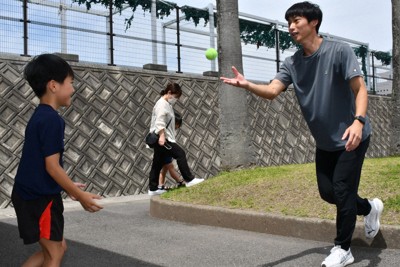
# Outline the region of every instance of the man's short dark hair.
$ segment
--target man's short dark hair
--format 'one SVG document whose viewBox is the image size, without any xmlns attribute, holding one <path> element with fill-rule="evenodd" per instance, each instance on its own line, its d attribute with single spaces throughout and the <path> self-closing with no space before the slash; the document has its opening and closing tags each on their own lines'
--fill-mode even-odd
<svg viewBox="0 0 400 267">
<path fill-rule="evenodd" d="M 314 4 L 306 1 L 304 2 L 297 3 L 293 5 L 286 11 L 285 15 L 285 19 L 288 21 L 292 18 L 298 16 L 304 17 L 306 18 L 309 23 L 313 20 L 318 20 L 318 24 L 316 26 L 316 30 L 318 34 L 319 30 L 322 20 L 323 15 L 321 10 L 317 4 Z"/>
<path fill-rule="evenodd" d="M 24 77 L 32 88 L 38 98 L 42 97 L 46 92 L 47 83 L 52 80 L 62 84 L 68 76 L 74 78 L 74 74 L 71 67 L 65 60 L 58 56 L 53 54 L 43 54 L 33 58 L 26 66 L 24 70 Z"/>
</svg>

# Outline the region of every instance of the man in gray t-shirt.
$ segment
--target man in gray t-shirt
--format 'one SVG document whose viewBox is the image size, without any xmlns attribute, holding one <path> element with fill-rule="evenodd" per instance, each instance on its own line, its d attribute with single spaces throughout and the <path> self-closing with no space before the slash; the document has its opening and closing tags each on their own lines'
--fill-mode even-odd
<svg viewBox="0 0 400 267">
<path fill-rule="evenodd" d="M 370 123 L 367 116 L 368 94 L 356 56 L 348 44 L 325 39 L 317 34 L 322 20 L 322 12 L 317 5 L 308 2 L 296 3 L 286 11 L 285 17 L 288 22 L 289 32 L 294 41 L 300 44 L 302 48 L 293 55 L 285 60 L 275 78 L 267 85 L 259 85 L 248 81 L 233 67 L 234 78 L 220 77 L 224 83 L 243 88 L 261 97 L 272 100 L 292 84 L 304 117 L 316 142 L 316 168 L 318 187 L 321 198 L 329 203 L 334 204 L 337 209 L 337 218 L 336 223 L 337 233 L 331 253 L 322 263 L 323 267 L 336 266 L 346 266 L 354 261 L 350 248 L 352 236 L 355 228 L 357 214 L 364 216 L 366 238 L 374 238 L 378 232 L 380 224 L 379 219 L 383 209 L 383 202 L 377 198 L 372 200 L 364 199 L 358 196 L 358 189 L 363 161 L 368 147 L 371 131 Z"/>
<path fill-rule="evenodd" d="M 317 147 L 324 150 L 331 151 L 339 150 L 344 148 L 347 141 L 342 139 L 343 134 L 349 126 L 353 123 L 356 113 L 355 109 L 354 94 L 350 85 L 351 78 L 361 78 L 362 74 L 356 57 L 349 45 L 339 42 L 326 39 L 322 39 L 319 49 L 309 56 L 305 56 L 302 49 L 298 51 L 291 57 L 286 58 L 275 78 L 283 83 L 286 87 L 293 83 L 295 91 L 298 100 L 305 119 L 315 139 Z M 367 140 L 371 132 L 371 127 L 368 119 L 364 114 L 365 118 L 361 141 Z"/>
</svg>

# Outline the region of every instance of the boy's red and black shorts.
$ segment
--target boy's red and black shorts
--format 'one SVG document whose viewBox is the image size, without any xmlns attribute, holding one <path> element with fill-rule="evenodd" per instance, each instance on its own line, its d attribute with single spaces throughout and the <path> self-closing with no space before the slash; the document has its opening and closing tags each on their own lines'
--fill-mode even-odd
<svg viewBox="0 0 400 267">
<path fill-rule="evenodd" d="M 12 201 L 17 217 L 19 233 L 25 244 L 31 244 L 37 242 L 42 238 L 54 241 L 63 241 L 64 219 L 63 214 L 64 208 L 61 194 L 41 197 L 33 200 L 23 200 L 14 190 L 12 194 Z"/>
</svg>

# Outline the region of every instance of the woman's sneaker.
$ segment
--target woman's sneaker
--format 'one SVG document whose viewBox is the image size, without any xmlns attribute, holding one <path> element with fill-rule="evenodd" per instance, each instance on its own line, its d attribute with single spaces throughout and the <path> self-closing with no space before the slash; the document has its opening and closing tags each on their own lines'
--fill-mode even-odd
<svg viewBox="0 0 400 267">
<path fill-rule="evenodd" d="M 322 262 L 321 267 L 343 267 L 348 265 L 354 262 L 354 258 L 349 248 L 347 251 L 342 249 L 340 245 L 333 247 L 330 252 L 330 255 Z"/>
<path fill-rule="evenodd" d="M 148 193 L 149 196 L 160 195 L 168 191 L 162 189 L 158 189 L 154 191 L 149 190 Z"/>
<path fill-rule="evenodd" d="M 195 178 L 189 182 L 186 182 L 186 187 L 190 187 L 198 184 L 204 181 L 204 179 L 200 178 Z"/>
<path fill-rule="evenodd" d="M 380 199 L 376 198 L 373 199 L 373 200 L 369 202 L 371 206 L 371 210 L 369 214 L 368 215 L 364 217 L 365 231 L 366 238 L 367 238 L 371 239 L 375 237 L 379 231 L 380 226 L 380 222 L 379 220 L 384 207 L 383 203 Z"/>
</svg>

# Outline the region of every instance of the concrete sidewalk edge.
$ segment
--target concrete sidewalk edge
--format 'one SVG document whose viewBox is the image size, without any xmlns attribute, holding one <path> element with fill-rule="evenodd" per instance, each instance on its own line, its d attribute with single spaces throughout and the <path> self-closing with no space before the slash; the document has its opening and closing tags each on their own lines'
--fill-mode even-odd
<svg viewBox="0 0 400 267">
<path fill-rule="evenodd" d="M 106 207 L 113 204 L 124 203 L 136 201 L 147 200 L 151 197 L 146 194 L 141 194 L 139 195 L 120 196 L 116 197 L 105 197 L 99 200 L 95 200 L 102 206 Z M 64 211 L 82 210 L 83 212 L 83 209 L 79 202 L 73 200 L 69 198 L 63 200 L 64 207 Z M 6 208 L 0 209 L 0 220 L 3 218 L 14 218 L 16 217 L 14 208 L 12 207 L 8 207 Z"/>
<path fill-rule="evenodd" d="M 153 196 L 150 201 L 150 216 L 158 218 L 189 223 L 229 228 L 271 234 L 332 243 L 336 235 L 336 231 L 335 222 L 330 220 L 303 218 L 271 214 L 244 210 L 240 210 L 200 205 L 196 205 L 161 199 L 159 196 Z M 400 227 L 388 225 L 381 225 L 380 231 L 376 237 L 372 240 L 366 239 L 364 232 L 364 225 L 357 222 L 356 228 L 353 237 L 352 245 L 357 246 L 396 249 L 400 249 Z"/>
</svg>

